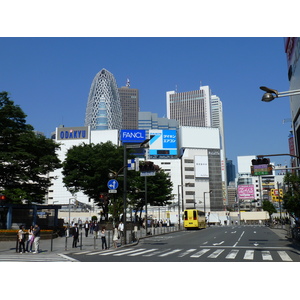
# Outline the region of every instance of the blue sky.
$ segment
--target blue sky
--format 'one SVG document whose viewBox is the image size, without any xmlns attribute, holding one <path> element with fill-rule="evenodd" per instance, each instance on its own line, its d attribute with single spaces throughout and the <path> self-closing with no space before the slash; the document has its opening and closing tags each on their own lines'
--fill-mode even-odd
<svg viewBox="0 0 300 300">
<path fill-rule="evenodd" d="M 288 153 L 288 144 L 287 140 L 292 123 L 283 124 L 283 120 L 290 118 L 289 98 L 281 98 L 268 103 L 260 102 L 263 92 L 258 88 L 263 85 L 282 91 L 288 90 L 289 86 L 283 37 L 266 38 L 212 37 L 172 38 L 132 37 L 120 38 L 114 37 L 76 38 L 19 38 L 1 37 L 0 42 L 0 91 L 9 91 L 11 99 L 28 115 L 27 120 L 35 129 L 43 132 L 49 137 L 51 132 L 61 124 L 67 126 L 80 126 L 84 124 L 85 110 L 90 86 L 95 75 L 103 68 L 109 70 L 115 77 L 119 87 L 124 86 L 128 77 L 132 87 L 140 90 L 140 110 L 156 113 L 161 117 L 166 116 L 166 91 L 177 89 L 181 92 L 199 89 L 200 84 L 209 85 L 213 93 L 220 97 L 223 103 L 226 149 L 227 158 L 235 162 L 237 156 L 246 155 Z M 277 163 L 288 163 L 288 157 L 278 157 L 271 160 Z"/>
</svg>

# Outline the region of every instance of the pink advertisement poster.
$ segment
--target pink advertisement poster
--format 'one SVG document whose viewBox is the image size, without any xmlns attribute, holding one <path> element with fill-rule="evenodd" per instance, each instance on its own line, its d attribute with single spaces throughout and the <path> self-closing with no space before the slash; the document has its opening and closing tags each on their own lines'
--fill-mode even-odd
<svg viewBox="0 0 300 300">
<path fill-rule="evenodd" d="M 254 199 L 255 197 L 254 185 L 238 185 L 238 198 L 241 199 Z"/>
</svg>

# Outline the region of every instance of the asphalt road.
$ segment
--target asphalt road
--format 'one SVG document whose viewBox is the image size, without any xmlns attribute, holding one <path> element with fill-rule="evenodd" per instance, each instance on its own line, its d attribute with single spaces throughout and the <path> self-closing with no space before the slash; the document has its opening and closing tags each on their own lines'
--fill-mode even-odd
<svg viewBox="0 0 300 300">
<path fill-rule="evenodd" d="M 290 243 L 287 239 L 281 238 L 270 229 L 263 226 L 228 226 L 226 227 L 212 227 L 201 230 L 176 232 L 164 235 L 149 237 L 141 240 L 139 244 L 134 246 L 128 246 L 116 249 L 103 250 L 81 251 L 65 254 L 78 261 L 87 262 L 300 262 L 300 249 Z"/>
</svg>

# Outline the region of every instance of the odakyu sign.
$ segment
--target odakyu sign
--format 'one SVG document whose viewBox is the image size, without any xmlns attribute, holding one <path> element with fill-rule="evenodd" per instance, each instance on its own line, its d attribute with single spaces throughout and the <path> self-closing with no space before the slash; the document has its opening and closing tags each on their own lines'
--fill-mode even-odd
<svg viewBox="0 0 300 300">
<path fill-rule="evenodd" d="M 129 143 L 140 143 L 146 140 L 146 130 L 121 130 L 120 133 L 120 139 L 122 142 Z"/>
<path fill-rule="evenodd" d="M 66 128 L 68 127 L 61 127 L 63 128 L 58 128 L 57 135 L 57 139 L 60 140 L 65 140 L 84 139 L 88 139 L 88 127 L 72 127 Z"/>
</svg>

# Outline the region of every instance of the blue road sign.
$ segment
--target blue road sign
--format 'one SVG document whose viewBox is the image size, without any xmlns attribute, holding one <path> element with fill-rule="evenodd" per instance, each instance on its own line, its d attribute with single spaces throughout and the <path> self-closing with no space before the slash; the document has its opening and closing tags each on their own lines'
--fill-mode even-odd
<svg viewBox="0 0 300 300">
<path fill-rule="evenodd" d="M 118 184 L 119 185 L 117 180 L 113 179 L 108 181 L 107 185 L 109 189 L 114 190 L 118 188 Z"/>
</svg>

